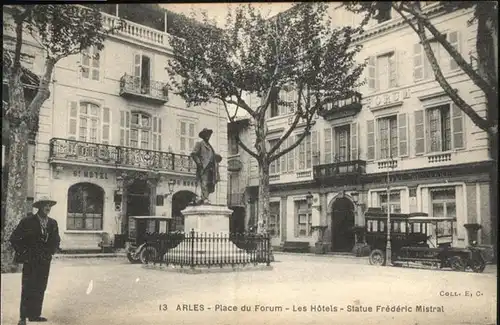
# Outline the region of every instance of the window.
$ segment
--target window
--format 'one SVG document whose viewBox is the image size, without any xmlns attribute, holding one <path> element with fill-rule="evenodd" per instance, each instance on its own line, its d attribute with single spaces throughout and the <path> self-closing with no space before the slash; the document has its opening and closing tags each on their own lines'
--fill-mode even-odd
<svg viewBox="0 0 500 325">
<path fill-rule="evenodd" d="M 69 134 L 68 138 L 71 140 L 76 140 L 86 142 L 110 144 L 110 109 L 106 107 L 101 108 L 98 104 L 83 101 L 81 102 L 73 101 L 70 102 L 69 123 Z"/>
<path fill-rule="evenodd" d="M 357 146 L 358 148 L 357 123 L 352 123 L 331 128 L 324 129 L 324 163 L 327 164 L 353 160 L 358 159 L 358 153 Z"/>
<path fill-rule="evenodd" d="M 401 213 L 401 198 L 400 191 L 391 191 L 389 201 L 389 203 L 387 199 L 387 193 L 385 192 L 381 192 L 377 195 L 379 195 L 379 204 L 382 209 L 387 212 L 388 205 L 391 213 Z"/>
<path fill-rule="evenodd" d="M 431 202 L 432 208 L 431 212 L 433 217 L 440 218 L 456 218 L 456 192 L 454 187 L 447 188 L 442 188 L 430 189 Z M 451 235 L 451 224 L 448 222 L 439 222 L 438 225 L 437 234 L 440 236 L 444 236 Z"/>
<path fill-rule="evenodd" d="M 229 146 L 230 154 L 233 155 L 237 155 L 239 151 L 239 146 L 237 141 L 237 137 L 235 134 L 231 134 L 229 137 Z"/>
<path fill-rule="evenodd" d="M 432 153 L 449 151 L 455 149 L 463 149 L 465 146 L 463 112 L 455 105 L 445 104 L 421 110 L 415 111 L 415 124 L 416 130 L 415 134 L 416 144 L 416 154 L 421 154 L 425 152 Z"/>
<path fill-rule="evenodd" d="M 391 19 L 391 11 L 392 7 L 391 2 L 386 2 L 382 1 L 378 3 L 378 11 L 376 16 L 375 19 L 377 19 L 377 22 L 380 23 L 387 21 Z"/>
<path fill-rule="evenodd" d="M 136 148 L 146 149 L 150 149 L 149 144 L 150 146 L 151 124 L 151 117 L 143 113 L 137 112 L 133 112 L 131 115 L 130 138 L 130 146 Z"/>
<path fill-rule="evenodd" d="M 425 79 L 434 78 L 434 73 L 431 66 L 422 44 L 418 43 L 414 45 L 414 59 L 413 63 L 414 67 L 414 80 L 416 81 Z M 443 72 L 449 72 L 457 70 L 459 67 L 455 60 L 450 55 L 436 40 L 430 40 L 430 46 L 439 65 Z M 445 34 L 448 42 L 460 53 L 460 33 L 457 31 L 451 31 Z"/>
<path fill-rule="evenodd" d="M 140 112 L 136 112 L 120 111 L 120 146 L 129 146 L 134 148 L 149 149 L 161 151 L 162 147 L 161 135 L 162 123 L 161 119 L 157 117 L 152 117 L 148 114 Z"/>
<path fill-rule="evenodd" d="M 104 190 L 99 186 L 89 183 L 79 183 L 70 187 L 68 191 L 68 204 L 67 227 L 68 230 L 102 230 L 103 209 L 104 203 Z"/>
<path fill-rule="evenodd" d="M 379 159 L 386 159 L 398 156 L 398 133 L 397 116 L 396 115 L 392 116 L 378 119 L 378 123 L 379 131 L 378 133 L 380 146 L 379 147 Z"/>
<path fill-rule="evenodd" d="M 288 172 L 292 172 L 294 171 L 295 163 L 295 156 L 296 148 L 295 148 L 284 155 L 280 157 L 281 171 L 283 173 Z M 287 148 L 293 145 L 295 141 L 295 137 L 291 135 L 282 143 L 281 147 L 286 148 Z"/>
<path fill-rule="evenodd" d="M 302 140 L 298 147 L 298 170 L 303 170 L 311 168 L 311 161 L 312 157 L 311 152 L 311 138 L 310 134 L 309 134 Z M 296 142 L 300 136 L 301 135 L 296 135 Z"/>
<path fill-rule="evenodd" d="M 280 159 L 275 159 L 277 160 L 272 161 L 269 166 L 269 171 L 270 175 L 280 174 Z M 269 145 L 269 151 L 278 141 L 278 139 L 275 139 L 268 141 Z M 279 151 L 279 147 L 278 150 L 274 153 L 278 153 Z"/>
<path fill-rule="evenodd" d="M 382 159 L 387 159 L 393 157 L 403 157 L 408 155 L 408 139 L 407 116 L 406 113 L 380 118 L 376 120 L 377 123 L 376 130 L 374 120 L 367 120 L 367 160 Z"/>
<path fill-rule="evenodd" d="M 182 120 L 179 123 L 179 134 L 180 144 L 179 148 L 181 154 L 189 155 L 193 149 L 195 144 L 196 138 L 196 131 L 195 133 L 196 126 L 195 122 Z"/>
<path fill-rule="evenodd" d="M 86 49 L 81 52 L 81 75 L 83 79 L 100 80 L 100 55 L 99 50 L 93 46 L 87 49 Z"/>
<path fill-rule="evenodd" d="M 312 207 L 310 204 L 308 205 L 306 200 L 295 201 L 296 209 L 296 237 L 308 237 L 312 236 Z"/>
<path fill-rule="evenodd" d="M 271 117 L 282 116 L 286 115 L 295 111 L 295 108 L 298 97 L 295 91 L 290 88 L 285 86 L 284 88 L 278 91 L 274 91 L 272 95 L 273 97 L 270 104 Z"/>
<path fill-rule="evenodd" d="M 367 64 L 368 72 L 368 76 L 367 80 L 369 89 L 373 91 L 380 91 L 396 87 L 398 86 L 397 81 L 397 67 L 396 52 L 390 52 L 382 55 L 370 57 L 368 59 L 368 66 Z"/>
<path fill-rule="evenodd" d="M 335 145 L 336 161 L 338 162 L 349 161 L 350 149 L 350 125 L 346 125 L 338 127 L 334 128 L 335 138 Z"/>
<path fill-rule="evenodd" d="M 151 94 L 151 60 L 148 56 L 139 54 L 134 54 L 134 89 L 138 92 L 142 94 Z"/>
<path fill-rule="evenodd" d="M 280 234 L 280 202 L 270 202 L 269 207 L 269 217 L 268 232 L 270 236 L 275 237 L 279 236 Z"/>
</svg>

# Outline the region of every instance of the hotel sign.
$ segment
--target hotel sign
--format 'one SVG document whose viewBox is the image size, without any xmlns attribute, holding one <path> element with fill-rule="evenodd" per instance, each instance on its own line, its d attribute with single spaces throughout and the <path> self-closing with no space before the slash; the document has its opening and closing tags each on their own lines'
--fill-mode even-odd
<svg viewBox="0 0 500 325">
<path fill-rule="evenodd" d="M 73 176 L 76 177 L 101 179 L 108 179 L 108 176 L 106 172 L 100 172 L 85 170 L 74 170 L 73 172 Z"/>
<path fill-rule="evenodd" d="M 376 96 L 372 97 L 366 99 L 364 106 L 372 110 L 375 110 L 402 104 L 403 100 L 411 97 L 411 88 L 406 89 L 397 91 Z"/>
</svg>

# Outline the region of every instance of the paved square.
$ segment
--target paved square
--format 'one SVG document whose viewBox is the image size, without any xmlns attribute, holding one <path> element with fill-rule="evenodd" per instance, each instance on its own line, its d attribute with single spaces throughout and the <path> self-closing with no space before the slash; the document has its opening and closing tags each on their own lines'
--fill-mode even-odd
<svg viewBox="0 0 500 325">
<path fill-rule="evenodd" d="M 54 260 L 44 306 L 44 316 L 49 318 L 49 324 L 73 324 L 77 325 L 102 324 L 232 324 L 360 324 L 368 322 L 372 324 L 496 324 L 496 266 L 489 266 L 483 274 L 408 268 L 370 266 L 365 259 L 283 254 L 277 254 L 273 270 L 234 273 L 184 274 L 144 268 L 140 265 L 131 265 L 124 259 L 72 259 Z M 20 274 L 2 274 L 2 324 L 16 324 L 20 292 Z M 419 305 L 424 306 L 422 311 L 416 311 Z M 434 311 L 425 311 L 425 307 L 431 307 Z M 241 311 L 248 306 L 249 311 Z"/>
</svg>

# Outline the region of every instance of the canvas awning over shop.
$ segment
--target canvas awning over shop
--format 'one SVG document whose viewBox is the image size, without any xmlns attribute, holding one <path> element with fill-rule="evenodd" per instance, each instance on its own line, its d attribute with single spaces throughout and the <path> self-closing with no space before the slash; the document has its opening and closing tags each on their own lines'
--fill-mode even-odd
<svg viewBox="0 0 500 325">
<path fill-rule="evenodd" d="M 39 85 L 40 80 L 37 75 L 27 68 L 22 66 L 21 68 L 23 73 L 21 78 L 21 82 L 25 85 L 26 88 L 36 89 Z M 8 84 L 8 69 L 12 63 L 13 57 L 13 53 L 4 50 L 3 55 L 3 84 Z M 4 105 L 4 100 L 2 104 Z"/>
</svg>

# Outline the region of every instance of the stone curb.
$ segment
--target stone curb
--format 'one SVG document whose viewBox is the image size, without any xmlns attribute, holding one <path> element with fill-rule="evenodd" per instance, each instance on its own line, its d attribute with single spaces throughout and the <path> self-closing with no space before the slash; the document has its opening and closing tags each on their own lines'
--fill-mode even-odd
<svg viewBox="0 0 500 325">
<path fill-rule="evenodd" d="M 85 254 L 58 254 L 54 255 L 54 259 L 65 259 L 90 258 L 111 258 L 122 257 L 126 257 L 126 253 L 87 253 Z"/>
</svg>

